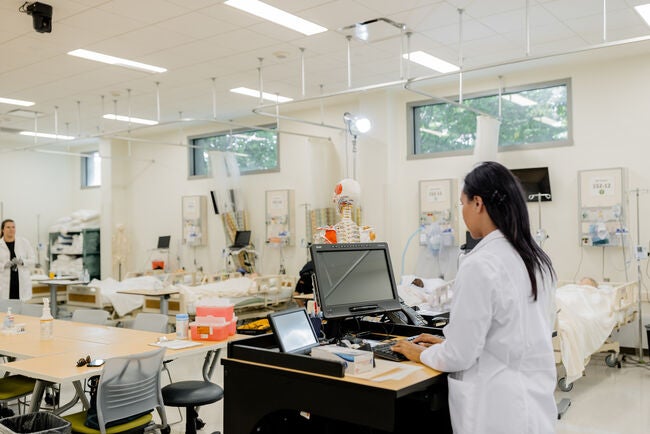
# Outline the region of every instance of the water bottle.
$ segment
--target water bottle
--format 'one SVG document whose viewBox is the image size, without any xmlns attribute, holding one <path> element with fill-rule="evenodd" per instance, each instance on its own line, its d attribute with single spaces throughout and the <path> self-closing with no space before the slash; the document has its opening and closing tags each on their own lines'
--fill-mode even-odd
<svg viewBox="0 0 650 434">
<path fill-rule="evenodd" d="M 176 330 L 176 335 L 177 339 L 187 339 L 188 337 L 189 315 L 185 313 L 186 314 L 176 314 L 176 322 L 175 326 Z"/>
<path fill-rule="evenodd" d="M 49 303 L 49 299 L 45 297 L 42 313 L 40 320 L 40 338 L 43 340 L 48 340 L 52 338 L 53 332 L 53 326 L 54 320 L 51 314 Z"/>
<path fill-rule="evenodd" d="M 8 307 L 7 312 L 4 323 L 4 329 L 10 330 L 13 329 L 14 325 L 14 315 L 13 315 L 11 307 Z"/>
<path fill-rule="evenodd" d="M 84 268 L 83 270 L 82 277 L 83 283 L 88 283 L 90 280 L 88 269 Z"/>
</svg>

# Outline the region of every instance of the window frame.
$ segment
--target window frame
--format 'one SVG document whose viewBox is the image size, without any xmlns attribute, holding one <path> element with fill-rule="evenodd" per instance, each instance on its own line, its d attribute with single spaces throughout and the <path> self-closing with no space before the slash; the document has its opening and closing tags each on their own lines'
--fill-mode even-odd
<svg viewBox="0 0 650 434">
<path fill-rule="evenodd" d="M 239 172 L 241 176 L 269 173 L 273 173 L 280 172 L 280 134 L 275 124 L 267 124 L 254 127 L 245 127 L 234 130 L 229 130 L 214 132 L 191 136 L 188 136 L 188 180 L 203 179 L 212 177 L 211 169 L 211 165 L 208 165 L 206 174 L 192 174 L 195 170 L 195 151 L 198 149 L 192 144 L 195 140 L 200 139 L 225 136 L 232 134 L 238 134 L 256 131 L 273 131 L 276 135 L 276 145 L 277 163 L 276 167 L 269 169 L 263 169 L 244 171 Z"/>
<path fill-rule="evenodd" d="M 102 184 L 101 183 L 101 157 L 98 149 L 92 151 L 82 152 L 82 154 L 88 156 L 81 156 L 80 159 L 80 185 L 81 189 L 87 189 L 100 188 Z M 95 185 L 88 185 L 88 172 L 90 162 L 96 158 L 98 158 L 100 162 L 99 167 L 99 184 Z"/>
<path fill-rule="evenodd" d="M 504 95 L 559 86 L 566 86 L 567 138 L 562 140 L 530 143 L 504 146 L 498 145 L 497 152 L 504 152 L 573 146 L 572 97 L 572 82 L 571 77 L 554 80 L 527 84 L 503 88 L 500 95 Z M 447 151 L 432 153 L 416 153 L 415 134 L 415 124 L 414 111 L 417 107 L 447 103 L 438 99 L 433 99 L 417 101 L 407 103 L 407 160 L 415 160 L 433 158 L 443 158 L 453 156 L 462 156 L 474 154 L 474 147 L 470 150 Z M 463 96 L 464 100 L 492 96 L 498 97 L 500 92 L 486 91 L 481 91 L 468 94 Z M 446 97 L 444 98 L 449 100 L 458 101 L 458 95 Z"/>
</svg>

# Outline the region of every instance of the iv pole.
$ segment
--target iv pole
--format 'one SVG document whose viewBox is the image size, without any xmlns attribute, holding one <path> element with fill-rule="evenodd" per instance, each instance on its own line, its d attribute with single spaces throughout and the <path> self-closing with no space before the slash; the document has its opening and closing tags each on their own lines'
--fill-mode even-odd
<svg viewBox="0 0 650 434">
<path fill-rule="evenodd" d="M 639 253 L 643 250 L 640 243 L 640 222 L 639 199 L 640 193 L 648 193 L 650 190 L 642 190 L 638 188 L 629 191 L 636 195 L 636 222 L 637 242 L 636 249 L 637 271 L 638 299 L 638 356 L 638 363 L 643 364 L 645 363 L 643 357 L 643 341 L 642 328 L 643 330 L 642 321 L 643 323 L 642 314 L 642 278 L 641 265 L 642 255 Z"/>
<path fill-rule="evenodd" d="M 545 193 L 535 193 L 537 194 L 532 194 L 528 196 L 529 200 L 537 199 L 538 207 L 538 228 L 536 233 L 535 238 L 538 243 L 541 248 L 545 240 L 548 239 L 548 235 L 542 227 L 542 219 L 541 202 L 543 198 L 550 200 L 552 195 Z"/>
</svg>

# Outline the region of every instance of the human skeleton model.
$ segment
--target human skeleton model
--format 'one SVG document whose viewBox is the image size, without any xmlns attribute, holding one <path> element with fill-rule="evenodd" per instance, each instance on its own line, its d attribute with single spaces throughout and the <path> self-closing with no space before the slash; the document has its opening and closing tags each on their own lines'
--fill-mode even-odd
<svg viewBox="0 0 650 434">
<path fill-rule="evenodd" d="M 340 181 L 336 186 L 334 191 L 335 193 L 333 200 L 336 204 L 338 212 L 342 219 L 334 226 L 336 233 L 336 243 L 356 243 L 360 242 L 360 235 L 359 226 L 353 221 L 351 217 L 353 205 L 360 200 L 360 185 L 356 180 L 347 178 Z"/>
</svg>

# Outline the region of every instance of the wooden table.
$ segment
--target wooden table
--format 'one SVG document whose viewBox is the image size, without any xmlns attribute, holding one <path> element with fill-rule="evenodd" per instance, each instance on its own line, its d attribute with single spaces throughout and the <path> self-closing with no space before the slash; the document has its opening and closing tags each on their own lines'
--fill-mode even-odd
<svg viewBox="0 0 650 434">
<path fill-rule="evenodd" d="M 79 358 L 89 355 L 93 358 L 107 358 L 146 352 L 158 347 L 152 345 L 162 334 L 152 332 L 60 320 L 54 320 L 53 331 L 53 338 L 49 340 L 40 340 L 40 323 L 38 318 L 15 314 L 15 322 L 25 324 L 26 333 L 16 335 L 0 335 L 0 353 L 17 358 L 18 360 L 0 365 L 3 369 L 14 374 L 21 374 L 37 380 L 30 405 L 29 412 L 38 411 L 45 387 L 49 384 L 56 384 L 72 382 L 78 396 L 71 402 L 59 408 L 57 412 L 63 412 L 70 408 L 80 399 L 86 409 L 88 402 L 82 387 L 81 381 L 101 372 L 101 368 L 77 367 L 76 363 Z M 244 338 L 244 335 L 234 335 L 223 341 L 197 341 L 201 345 L 177 350 L 167 349 L 165 355 L 166 361 L 193 355 L 218 351 L 226 346 L 228 341 Z M 175 339 L 175 333 L 164 335 L 170 340 Z M 1 322 L 6 314 L 2 314 L 0 318 Z"/>
</svg>

